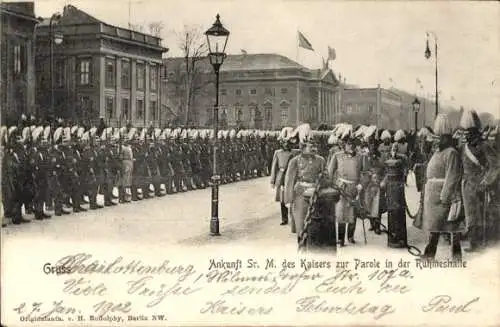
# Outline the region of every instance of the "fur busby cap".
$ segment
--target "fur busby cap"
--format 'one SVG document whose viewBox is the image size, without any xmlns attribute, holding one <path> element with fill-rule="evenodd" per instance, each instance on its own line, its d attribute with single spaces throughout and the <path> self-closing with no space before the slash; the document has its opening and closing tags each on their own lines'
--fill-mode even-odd
<svg viewBox="0 0 500 327">
<path fill-rule="evenodd" d="M 452 135 L 453 133 L 453 129 L 450 121 L 448 115 L 444 114 L 439 114 L 436 118 L 434 124 L 434 134 L 438 136 L 445 135 Z"/>
<path fill-rule="evenodd" d="M 479 117 L 476 111 L 474 110 L 468 110 L 463 112 L 460 122 L 460 126 L 461 128 L 466 130 L 471 129 L 475 129 L 480 130 L 481 128 L 481 122 Z"/>
<path fill-rule="evenodd" d="M 389 131 L 385 130 L 384 130 L 381 135 L 380 139 L 383 140 L 389 139 L 389 140 L 391 139 L 391 135 Z"/>
<path fill-rule="evenodd" d="M 400 129 L 401 130 L 396 131 L 395 135 L 394 136 L 394 140 L 397 142 L 403 140 L 406 136 L 404 131 Z"/>
</svg>

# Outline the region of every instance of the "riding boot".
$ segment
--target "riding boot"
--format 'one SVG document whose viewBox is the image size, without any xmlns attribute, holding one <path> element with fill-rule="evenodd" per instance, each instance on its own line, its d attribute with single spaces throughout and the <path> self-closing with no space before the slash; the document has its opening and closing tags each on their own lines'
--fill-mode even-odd
<svg viewBox="0 0 500 327">
<path fill-rule="evenodd" d="M 286 203 L 281 203 L 281 218 L 282 220 L 280 225 L 287 225 L 288 223 L 288 209 L 285 204 Z"/>
<path fill-rule="evenodd" d="M 343 223 L 339 223 L 338 226 L 338 243 L 341 247 L 345 246 L 345 240 L 346 230 L 347 224 Z"/>
<path fill-rule="evenodd" d="M 347 233 L 348 241 L 353 244 L 355 243 L 354 237 L 356 226 L 357 220 L 355 220 L 354 223 L 349 223 L 347 229 Z"/>
</svg>

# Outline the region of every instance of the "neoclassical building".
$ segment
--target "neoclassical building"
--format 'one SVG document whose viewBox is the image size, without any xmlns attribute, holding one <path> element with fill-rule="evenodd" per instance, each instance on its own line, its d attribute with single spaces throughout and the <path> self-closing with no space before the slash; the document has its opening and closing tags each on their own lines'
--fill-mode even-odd
<svg viewBox="0 0 500 327">
<path fill-rule="evenodd" d="M 0 9 L 1 30 L 0 51 L 1 64 L 0 71 L 0 108 L 2 123 L 16 123 L 22 113 L 27 113 L 35 114 L 36 109 L 35 104 L 34 36 L 35 27 L 38 22 L 35 16 L 33 2 L 0 2 Z"/>
<path fill-rule="evenodd" d="M 244 54 L 240 55 L 228 55 L 221 69 L 220 80 L 219 117 L 221 128 L 235 128 L 278 129 L 285 126 L 295 126 L 302 122 L 308 122 L 314 127 L 324 124 L 333 124 L 339 110 L 338 81 L 333 72 L 327 68 L 311 70 L 282 55 L 274 54 Z M 170 108 L 178 112 L 180 122 L 199 126 L 212 126 L 212 115 L 215 98 L 215 75 L 207 59 L 199 60 L 196 74 L 191 74 L 192 87 L 187 89 L 191 92 L 190 111 L 186 114 L 185 58 L 169 58 L 164 60 L 165 76 L 163 83 L 163 92 L 166 102 L 170 103 Z"/>
<path fill-rule="evenodd" d="M 162 46 L 160 38 L 107 24 L 99 20 L 71 5 L 66 5 L 60 20 L 54 22 L 51 34 L 50 19 L 46 19 L 37 27 L 37 47 L 36 60 L 37 82 L 37 101 L 45 116 L 62 117 L 84 122 L 95 122 L 102 117 L 109 124 L 115 126 L 123 124 L 129 119 L 136 126 L 143 126 L 158 119 L 161 106 L 161 97 L 160 76 L 162 69 L 162 55 L 169 50 Z M 62 43 L 53 45 L 54 83 L 54 105 L 51 100 L 50 47 L 50 35 L 62 35 Z"/>
</svg>

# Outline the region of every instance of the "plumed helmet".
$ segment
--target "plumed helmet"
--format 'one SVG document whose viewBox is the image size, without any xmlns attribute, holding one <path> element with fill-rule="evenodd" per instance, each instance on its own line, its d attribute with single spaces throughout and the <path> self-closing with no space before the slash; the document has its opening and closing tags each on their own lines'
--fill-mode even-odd
<svg viewBox="0 0 500 327">
<path fill-rule="evenodd" d="M 364 136 L 366 128 L 368 127 L 366 126 L 362 125 L 360 126 L 355 130 L 354 135 L 357 138 L 362 138 Z"/>
<path fill-rule="evenodd" d="M 236 131 L 233 129 L 231 130 L 229 135 L 231 139 L 234 139 L 236 136 Z"/>
<path fill-rule="evenodd" d="M 466 130 L 471 129 L 476 129 L 480 130 L 481 128 L 481 122 L 479 117 L 476 111 L 474 110 L 467 110 L 463 112 L 460 122 L 460 126 L 461 128 Z"/>
<path fill-rule="evenodd" d="M 342 133 L 340 137 L 343 141 L 350 139 L 353 133 L 353 130 L 352 125 L 346 124 L 343 127 Z"/>
<path fill-rule="evenodd" d="M 450 121 L 448 115 L 444 114 L 439 114 L 436 118 L 434 124 L 434 131 L 435 135 L 439 136 L 444 135 L 452 135 L 453 133 L 453 129 Z"/>
<path fill-rule="evenodd" d="M 286 141 L 290 136 L 293 132 L 295 130 L 291 127 L 284 127 L 281 131 L 278 137 L 279 141 L 280 140 Z"/>
<path fill-rule="evenodd" d="M 6 145 L 7 143 L 7 137 L 8 131 L 7 126 L 1 126 L 0 129 L 0 141 L 2 145 Z"/>
<path fill-rule="evenodd" d="M 424 127 L 422 127 L 417 133 L 417 137 L 421 138 L 425 138 L 429 135 L 431 134 L 428 128 Z"/>
<path fill-rule="evenodd" d="M 217 134 L 217 138 L 220 139 L 222 139 L 223 135 L 223 131 L 221 130 L 219 130 Z"/>
<path fill-rule="evenodd" d="M 89 142 L 90 140 L 90 135 L 89 131 L 85 132 L 84 132 L 81 137 L 82 138 L 80 138 L 82 142 Z"/>
<path fill-rule="evenodd" d="M 300 125 L 293 131 L 289 137 L 290 138 L 292 138 L 297 137 L 300 144 L 309 143 L 312 137 L 312 130 L 309 124 L 305 123 Z"/>
<path fill-rule="evenodd" d="M 236 135 L 236 139 L 237 137 L 238 139 L 243 137 L 244 131 L 245 130 L 239 130 Z"/>
<path fill-rule="evenodd" d="M 32 138 L 34 142 L 38 142 L 41 136 L 43 137 L 42 133 L 43 135 L 44 128 L 41 126 L 36 128 L 32 131 Z"/>
<path fill-rule="evenodd" d="M 70 134 L 73 135 L 77 135 L 77 134 L 79 127 L 78 125 L 75 125 L 71 127 L 70 130 Z"/>
<path fill-rule="evenodd" d="M 43 134 L 43 139 L 45 142 L 49 142 L 50 138 L 51 127 L 50 126 L 46 126 L 44 129 Z"/>
<path fill-rule="evenodd" d="M 367 140 L 371 138 L 376 132 L 377 131 L 377 127 L 374 125 L 373 125 L 366 127 L 366 128 L 364 132 L 364 139 Z"/>
<path fill-rule="evenodd" d="M 82 138 L 85 131 L 86 130 L 82 127 L 79 127 L 76 133 L 76 134 L 78 138 Z"/>
<path fill-rule="evenodd" d="M 163 131 L 159 128 L 155 128 L 154 133 L 155 138 L 157 138 L 157 139 L 161 136 L 162 132 Z"/>
<path fill-rule="evenodd" d="M 406 136 L 404 131 L 400 129 L 401 130 L 396 131 L 395 135 L 394 136 L 394 140 L 397 142 L 403 140 Z"/>
<path fill-rule="evenodd" d="M 22 136 L 23 142 L 25 142 L 30 139 L 31 133 L 31 129 L 28 127 L 24 127 L 22 131 Z"/>
<path fill-rule="evenodd" d="M 95 138 L 95 137 L 97 133 L 97 128 L 95 127 L 91 127 L 89 131 L 90 137 Z"/>
<path fill-rule="evenodd" d="M 68 127 L 63 129 L 62 141 L 65 142 L 70 142 L 71 140 L 71 128 Z"/>
<path fill-rule="evenodd" d="M 30 127 L 30 131 L 32 132 L 38 127 L 35 125 L 31 125 Z"/>
<path fill-rule="evenodd" d="M 133 127 L 128 131 L 128 132 L 127 136 L 128 140 L 132 140 L 136 138 L 135 137 L 137 133 L 137 128 Z"/>
<path fill-rule="evenodd" d="M 338 137 L 334 134 L 332 133 L 328 139 L 328 144 L 333 145 L 338 143 Z"/>
<path fill-rule="evenodd" d="M 147 128 L 142 128 L 141 132 L 139 134 L 139 140 L 144 141 L 146 140 Z"/>
<path fill-rule="evenodd" d="M 180 134 L 180 138 L 182 139 L 186 139 L 188 134 L 187 135 L 187 130 L 185 129 L 183 129 Z"/>
<path fill-rule="evenodd" d="M 59 127 L 54 131 L 53 138 L 54 143 L 58 143 L 62 140 L 63 128 L 61 127 Z"/>
<path fill-rule="evenodd" d="M 388 130 L 384 130 L 381 135 L 380 139 L 383 140 L 390 140 L 392 138 L 390 132 Z"/>
</svg>

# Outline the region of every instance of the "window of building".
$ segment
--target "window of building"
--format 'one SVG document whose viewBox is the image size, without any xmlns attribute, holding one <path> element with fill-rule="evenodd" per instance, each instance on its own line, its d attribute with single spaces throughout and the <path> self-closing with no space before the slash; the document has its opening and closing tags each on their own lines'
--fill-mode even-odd
<svg viewBox="0 0 500 327">
<path fill-rule="evenodd" d="M 286 89 L 288 88 L 281 88 L 281 94 L 286 94 L 288 90 Z"/>
<path fill-rule="evenodd" d="M 250 120 L 254 120 L 255 116 L 255 114 L 257 110 L 258 109 L 257 104 L 253 103 L 250 103 L 248 107 L 249 109 L 249 118 Z"/>
<path fill-rule="evenodd" d="M 55 73 L 55 83 L 56 87 L 60 88 L 63 87 L 64 83 L 65 68 L 63 60 L 57 60 L 55 63 L 55 69 L 54 67 Z"/>
<path fill-rule="evenodd" d="M 80 66 L 79 72 L 80 76 L 79 80 L 81 85 L 89 85 L 91 79 L 90 75 L 91 67 L 91 60 L 89 59 L 81 59 L 80 61 L 79 68 Z"/>
<path fill-rule="evenodd" d="M 273 90 L 270 88 L 265 88 L 264 94 L 270 96 L 274 95 L 273 94 Z"/>
<path fill-rule="evenodd" d="M 145 88 L 145 65 L 143 64 L 138 63 L 136 66 L 137 80 L 137 89 L 142 90 Z"/>
<path fill-rule="evenodd" d="M 150 120 L 155 121 L 157 121 L 159 118 L 157 105 L 157 101 L 155 100 L 151 100 L 150 103 Z"/>
<path fill-rule="evenodd" d="M 346 107 L 346 113 L 350 114 L 351 112 L 352 114 L 353 109 L 352 104 L 347 104 Z"/>
<path fill-rule="evenodd" d="M 369 104 L 368 109 L 369 114 L 372 114 L 374 110 L 374 105 L 373 104 Z"/>
<path fill-rule="evenodd" d="M 22 70 L 22 49 L 21 45 L 17 44 L 15 45 L 14 45 L 13 49 L 14 55 L 13 53 L 14 65 L 14 74 L 21 74 Z"/>
<path fill-rule="evenodd" d="M 251 95 L 256 95 L 257 94 L 257 90 L 255 89 L 251 89 L 250 92 Z"/>
<path fill-rule="evenodd" d="M 122 98 L 122 106 L 121 104 L 122 115 L 123 119 L 128 120 L 132 119 L 131 118 L 130 111 L 130 100 L 127 98 Z"/>
<path fill-rule="evenodd" d="M 225 89 L 221 89 L 220 92 L 221 95 L 226 95 L 227 94 L 227 90 Z"/>
<path fill-rule="evenodd" d="M 121 87 L 124 89 L 130 89 L 131 87 L 131 69 L 130 62 L 127 60 L 122 60 L 121 73 Z"/>
<path fill-rule="evenodd" d="M 144 119 L 144 100 L 140 99 L 137 99 L 136 117 L 138 119 Z"/>
<path fill-rule="evenodd" d="M 284 102 L 283 101 L 280 105 L 281 117 L 281 123 L 283 126 L 287 124 L 288 122 L 288 115 L 289 107 L 288 103 Z"/>
<path fill-rule="evenodd" d="M 235 115 L 235 119 L 238 123 L 242 121 L 243 120 L 243 116 L 242 105 L 238 103 L 234 106 L 235 108 L 235 112 L 234 110 Z"/>
<path fill-rule="evenodd" d="M 115 117 L 115 111 L 114 98 L 110 96 L 106 96 L 106 114 L 108 119 L 111 119 Z"/>
<path fill-rule="evenodd" d="M 150 90 L 153 92 L 157 90 L 158 82 L 158 74 L 157 67 L 156 65 L 152 65 L 151 67 L 150 65 Z"/>
<path fill-rule="evenodd" d="M 271 123 L 272 121 L 272 104 L 270 103 L 265 103 L 263 107 L 264 107 L 265 117 L 266 122 Z"/>
<path fill-rule="evenodd" d="M 236 88 L 235 93 L 237 96 L 241 96 L 242 92 L 241 89 L 237 89 Z"/>
<path fill-rule="evenodd" d="M 116 78 L 115 80 L 116 72 L 115 74 L 116 69 L 115 65 L 115 61 L 114 59 L 106 58 L 105 67 L 105 84 L 107 88 L 110 88 L 115 87 L 116 83 Z"/>
</svg>

